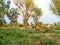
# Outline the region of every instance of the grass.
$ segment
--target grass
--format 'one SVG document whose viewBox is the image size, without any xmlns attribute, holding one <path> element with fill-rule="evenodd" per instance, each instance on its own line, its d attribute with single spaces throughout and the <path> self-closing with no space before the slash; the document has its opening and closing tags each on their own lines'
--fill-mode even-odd
<svg viewBox="0 0 60 45">
<path fill-rule="evenodd" d="M 27 30 L 19 30 L 19 29 L 0 29 L 0 45 L 40 45 L 41 44 L 43 45 L 44 44 L 44 45 L 51 45 L 54 44 L 58 39 L 60 36 L 57 36 L 59 33 L 58 32 L 56 33 L 56 32 L 53 31 L 50 31 L 50 32 L 45 32 L 44 30 L 40 30 L 40 31 L 33 31 L 33 30 L 27 29 Z M 58 33 L 58 34 L 57 33 Z M 48 35 L 47 34 L 48 34 Z"/>
</svg>

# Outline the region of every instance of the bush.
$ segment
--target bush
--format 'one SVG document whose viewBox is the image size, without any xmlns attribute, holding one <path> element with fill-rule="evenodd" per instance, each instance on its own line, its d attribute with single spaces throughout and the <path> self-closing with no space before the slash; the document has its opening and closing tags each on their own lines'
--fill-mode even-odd
<svg viewBox="0 0 60 45">
<path fill-rule="evenodd" d="M 23 24 L 20 24 L 20 27 L 23 27 Z"/>
<path fill-rule="evenodd" d="M 48 45 L 52 45 L 55 44 L 56 40 L 55 38 L 48 38 L 46 37 L 40 41 L 40 44 Z"/>
<path fill-rule="evenodd" d="M 36 40 L 37 40 L 41 43 L 47 45 L 53 45 L 55 43 L 56 39 L 57 38 L 50 36 L 53 38 L 45 38 L 45 36 L 43 35 L 45 35 L 44 31 L 40 32 L 41 31 L 34 31 L 30 29 L 24 30 L 11 29 L 0 29 L 0 45 L 35 45 L 36 44 Z M 57 37 L 57 36 L 56 35 L 56 37 Z"/>
<path fill-rule="evenodd" d="M 55 23 L 53 26 L 53 30 L 60 30 L 60 21 L 59 23 Z"/>
</svg>

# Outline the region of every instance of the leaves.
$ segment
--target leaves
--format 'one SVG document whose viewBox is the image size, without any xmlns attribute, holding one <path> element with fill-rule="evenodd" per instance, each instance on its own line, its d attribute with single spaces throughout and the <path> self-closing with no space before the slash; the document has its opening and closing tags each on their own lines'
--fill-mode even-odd
<svg viewBox="0 0 60 45">
<path fill-rule="evenodd" d="M 59 16 L 60 14 L 60 0 L 52 0 L 54 5 L 54 7 L 52 9 L 55 14 L 57 14 L 57 11 Z"/>
<path fill-rule="evenodd" d="M 16 9 L 12 8 L 7 16 L 8 16 L 11 21 L 10 23 L 14 23 L 17 22 L 18 14 L 19 14 L 17 9 L 15 8 Z"/>
<path fill-rule="evenodd" d="M 41 14 L 41 10 L 38 8 L 37 7 L 33 8 L 33 9 L 36 15 L 40 15 Z"/>
<path fill-rule="evenodd" d="M 5 22 L 5 20 L 3 20 L 4 19 L 4 15 L 6 15 L 9 13 L 8 11 L 10 7 L 10 1 L 7 1 L 7 4 L 5 3 L 5 0 L 0 0 L 0 18 L 2 18 L 0 19 L 1 22 L 0 23 L 1 25 L 3 25 L 3 23 Z M 2 19 L 2 20 L 1 19 Z"/>
<path fill-rule="evenodd" d="M 31 0 L 25 0 L 25 5 L 26 7 L 30 7 L 33 3 L 33 1 Z"/>
</svg>

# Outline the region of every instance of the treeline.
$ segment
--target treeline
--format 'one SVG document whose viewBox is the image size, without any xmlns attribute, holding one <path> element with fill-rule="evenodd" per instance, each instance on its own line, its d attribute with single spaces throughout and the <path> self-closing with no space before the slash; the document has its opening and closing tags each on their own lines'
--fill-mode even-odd
<svg viewBox="0 0 60 45">
<path fill-rule="evenodd" d="M 33 1 L 34 0 L 23 0 L 25 1 L 19 0 L 14 0 L 14 2 L 17 7 L 18 8 L 11 8 L 10 10 L 10 7 L 11 1 L 7 0 L 7 2 L 4 0 L 0 0 L 0 27 L 5 26 L 7 26 L 8 28 L 8 26 L 5 20 L 4 21 L 4 16 L 7 15 L 8 19 L 9 17 L 10 22 L 9 26 L 13 27 L 11 26 L 17 26 L 17 27 L 21 26 L 25 28 L 24 29 L 28 28 L 30 26 L 35 29 L 36 31 L 37 28 L 44 27 L 45 24 L 43 24 L 40 22 L 38 22 L 38 20 L 40 17 L 42 13 L 41 9 L 37 7 Z M 59 13 L 60 9 L 59 11 L 60 7 L 59 6 L 60 1 L 58 0 L 52 0 L 54 4 L 54 6 L 51 6 L 51 9 L 54 13 L 59 15 L 60 11 Z M 23 18 L 23 24 L 19 24 L 17 21 L 18 15 L 23 15 L 24 20 Z M 30 23 L 32 24 L 30 25 L 29 25 L 28 21 L 30 17 L 32 17 L 34 21 L 35 24 Z M 50 27 L 48 26 L 50 24 L 48 24 L 45 25 L 49 27 L 46 28 Z M 59 2 L 58 3 L 58 1 L 59 1 Z M 57 3 L 56 4 L 56 2 L 57 2 Z"/>
<path fill-rule="evenodd" d="M 10 21 L 11 26 L 12 25 L 15 25 L 17 22 L 18 15 L 23 15 L 24 19 L 23 21 L 24 23 L 23 24 L 26 29 L 28 25 L 29 16 L 30 17 L 32 17 L 34 19 L 35 25 L 37 24 L 38 20 L 41 15 L 41 9 L 36 6 L 33 1 L 34 0 L 27 0 L 21 1 L 23 0 L 19 1 L 21 0 L 16 0 L 14 1 L 15 5 L 19 8 L 14 8 L 10 9 L 10 3 L 12 3 L 8 0 L 6 4 L 5 0 L 0 0 L 0 6 L 1 4 L 0 9 L 1 7 L 0 11 L 0 15 L 1 21 L 0 19 L 1 22 L 0 23 L 1 27 L 4 23 L 6 23 L 4 19 L 4 15 L 7 15 Z"/>
</svg>

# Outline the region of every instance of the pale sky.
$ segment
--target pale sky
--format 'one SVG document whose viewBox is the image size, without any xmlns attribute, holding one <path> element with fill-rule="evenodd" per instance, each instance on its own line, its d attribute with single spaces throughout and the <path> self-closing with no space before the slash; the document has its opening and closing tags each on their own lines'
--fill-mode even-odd
<svg viewBox="0 0 60 45">
<path fill-rule="evenodd" d="M 57 16 L 52 13 L 49 9 L 49 5 L 51 2 L 51 0 L 34 0 L 35 3 L 37 7 L 42 8 L 40 9 L 44 12 L 43 13 L 39 20 L 40 21 L 44 23 L 49 23 L 50 24 L 56 22 L 60 22 L 60 17 Z M 18 22 L 23 23 L 23 22 L 22 19 L 23 21 L 23 16 L 20 15 L 18 19 Z M 11 8 L 15 8 L 16 7 L 13 2 L 14 1 L 10 0 L 12 1 L 11 4 Z M 32 22 L 33 20 L 30 18 L 28 22 Z M 7 20 L 8 20 L 8 19 L 7 18 Z"/>
<path fill-rule="evenodd" d="M 42 9 L 43 13 L 43 14 L 40 18 L 39 20 L 43 22 L 44 23 L 49 23 L 50 24 L 56 22 L 60 22 L 60 17 L 57 16 L 53 14 L 51 10 L 49 8 L 51 7 L 49 7 L 51 3 L 51 0 L 34 0 L 36 5 Z"/>
</svg>

